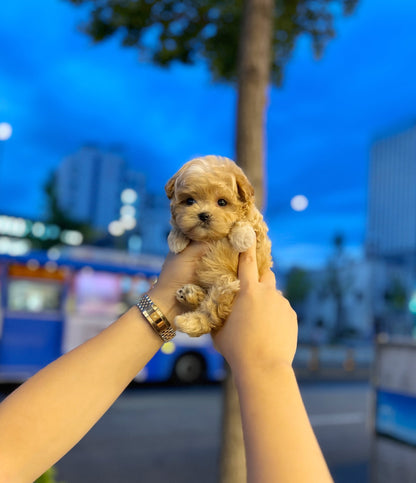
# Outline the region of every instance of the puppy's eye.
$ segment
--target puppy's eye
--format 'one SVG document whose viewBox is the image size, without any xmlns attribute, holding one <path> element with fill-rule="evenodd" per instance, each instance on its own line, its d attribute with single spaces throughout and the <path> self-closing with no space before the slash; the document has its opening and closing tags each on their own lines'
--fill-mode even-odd
<svg viewBox="0 0 416 483">
<path fill-rule="evenodd" d="M 224 199 L 219 199 L 218 202 L 217 202 L 219 206 L 225 206 L 227 205 L 227 201 Z"/>
<path fill-rule="evenodd" d="M 185 200 L 185 204 L 189 206 L 193 205 L 196 201 L 192 198 L 190 197 Z"/>
</svg>

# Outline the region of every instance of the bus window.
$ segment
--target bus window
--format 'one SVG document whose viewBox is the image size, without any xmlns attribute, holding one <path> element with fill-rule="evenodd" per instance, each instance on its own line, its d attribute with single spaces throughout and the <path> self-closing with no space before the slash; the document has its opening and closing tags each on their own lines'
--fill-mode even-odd
<svg viewBox="0 0 416 483">
<path fill-rule="evenodd" d="M 33 313 L 50 312 L 54 312 L 59 311 L 60 307 L 61 294 L 62 290 L 61 284 L 54 282 L 48 282 L 41 280 L 37 280 L 11 279 L 8 286 L 7 299 L 7 306 L 10 311 L 29 312 Z"/>
<path fill-rule="evenodd" d="M 75 305 L 75 310 L 77 314 L 92 315 L 112 316 L 120 314 L 119 304 L 120 298 L 120 276 L 116 274 L 86 270 L 82 270 L 76 274 L 74 283 Z"/>
</svg>

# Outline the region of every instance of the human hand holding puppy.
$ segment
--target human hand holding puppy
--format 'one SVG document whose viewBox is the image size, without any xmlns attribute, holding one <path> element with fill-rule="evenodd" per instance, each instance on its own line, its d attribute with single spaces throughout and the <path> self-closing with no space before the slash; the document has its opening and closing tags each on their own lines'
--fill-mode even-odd
<svg viewBox="0 0 416 483">
<path fill-rule="evenodd" d="M 240 403 L 246 458 L 248 483 L 280 482 L 285 483 L 318 481 L 322 483 L 331 483 L 332 479 L 307 415 L 292 367 L 297 343 L 297 317 L 289 303 L 276 288 L 274 273 L 269 269 L 259 278 L 254 244 L 239 257 L 238 273 L 240 288 L 225 326 L 213 335 L 215 345 L 229 363 L 236 385 Z"/>
<path fill-rule="evenodd" d="M 212 335 L 216 347 L 222 354 L 229 364 L 236 378 L 243 378 L 247 376 L 247 372 L 270 371 L 279 366 L 291 367 L 297 344 L 297 316 L 287 300 L 276 287 L 276 281 L 273 271 L 267 270 L 259 279 L 257 263 L 255 243 L 245 252 L 239 255 L 238 275 L 240 282 L 240 290 L 235 299 L 230 316 L 222 329 Z"/>
<path fill-rule="evenodd" d="M 184 282 L 190 284 L 195 282 L 195 268 L 200 258 L 204 253 L 206 249 L 204 244 L 199 242 L 192 242 L 186 249 L 177 254 L 169 253 L 164 262 L 161 272 L 155 285 L 148 292 L 152 299 L 160 308 L 169 321 L 171 322 L 180 314 L 184 312 L 184 306 L 177 301 L 176 292 L 183 286 Z"/>
</svg>

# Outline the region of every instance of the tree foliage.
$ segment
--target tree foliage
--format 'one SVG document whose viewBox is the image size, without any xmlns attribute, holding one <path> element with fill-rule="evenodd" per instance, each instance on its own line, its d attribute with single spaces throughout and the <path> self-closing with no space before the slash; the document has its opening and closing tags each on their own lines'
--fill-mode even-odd
<svg viewBox="0 0 416 483">
<path fill-rule="evenodd" d="M 225 1 L 204 0 L 90 0 L 67 0 L 76 5 L 90 5 L 90 15 L 88 20 L 80 26 L 81 30 L 89 35 L 96 43 L 118 34 L 124 47 L 137 47 L 143 59 L 165 67 L 175 60 L 189 65 L 204 59 L 216 80 L 237 81 L 238 48 L 240 27 L 243 13 L 243 0 Z M 274 25 L 272 41 L 271 79 L 274 84 L 281 85 L 283 69 L 291 55 L 299 35 L 304 34 L 310 36 L 316 56 L 320 56 L 327 42 L 335 35 L 334 22 L 337 12 L 341 9 L 343 14 L 351 14 L 358 0 L 276 0 L 274 10 Z"/>
</svg>

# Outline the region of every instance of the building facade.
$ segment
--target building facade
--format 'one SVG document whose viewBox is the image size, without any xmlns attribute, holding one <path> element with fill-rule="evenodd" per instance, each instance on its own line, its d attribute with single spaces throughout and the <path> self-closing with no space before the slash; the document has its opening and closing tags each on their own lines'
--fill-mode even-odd
<svg viewBox="0 0 416 483">
<path fill-rule="evenodd" d="M 369 256 L 405 262 L 414 264 L 416 257 L 416 125 L 401 132 L 378 140 L 372 146 L 369 174 L 368 205 L 368 219 L 366 245 L 366 251 Z"/>
<path fill-rule="evenodd" d="M 304 341 L 318 343 L 327 340 L 330 335 L 336 333 L 337 322 L 346 333 L 356 334 L 362 338 L 371 338 L 374 334 L 382 332 L 398 335 L 414 335 L 416 323 L 416 124 L 404 130 L 377 140 L 372 145 L 368 181 L 368 203 L 365 259 L 350 261 L 339 266 L 336 275 L 340 296 L 336 297 L 328 268 L 308 273 L 311 289 L 308 295 L 298 309 L 300 320 L 299 339 Z"/>
<path fill-rule="evenodd" d="M 74 220 L 88 223 L 95 228 L 103 231 L 107 230 L 110 223 L 120 217 L 121 199 L 121 194 L 124 189 L 129 188 L 137 192 L 138 196 L 134 204 L 139 211 L 141 196 L 144 190 L 144 176 L 140 173 L 134 172 L 129 169 L 124 159 L 120 154 L 101 150 L 94 146 L 84 146 L 75 153 L 68 156 L 63 160 L 56 171 L 55 180 L 56 193 L 59 206 Z"/>
<path fill-rule="evenodd" d="M 169 252 L 167 241 L 167 237 L 171 228 L 170 223 L 170 210 L 169 201 L 165 193 L 146 193 L 143 202 L 143 208 L 140 214 L 139 222 L 142 241 L 142 252 L 160 255 L 165 255 Z"/>
<path fill-rule="evenodd" d="M 104 151 L 95 146 L 84 146 L 76 152 L 63 159 L 55 174 L 55 191 L 60 208 L 73 220 L 87 223 L 102 234 L 101 244 L 126 248 L 133 254 L 144 253 L 164 256 L 168 252 L 167 237 L 170 227 L 169 222 L 170 218 L 169 203 L 165 193 L 147 193 L 145 185 L 145 178 L 143 173 L 131 170 L 122 156 L 116 152 Z"/>
<path fill-rule="evenodd" d="M 413 327 L 416 323 L 416 161 L 416 123 L 406 129 L 378 140 L 372 145 L 369 175 L 368 204 L 368 220 L 366 242 L 366 253 L 369 260 L 383 264 L 390 275 L 389 279 L 390 287 L 386 292 L 386 300 L 397 306 L 400 293 L 405 302 L 400 314 L 394 310 L 383 311 L 377 318 L 377 323 L 388 332 L 396 333 L 399 326 L 405 327 L 398 332 L 410 334 L 414 331 Z"/>
</svg>

